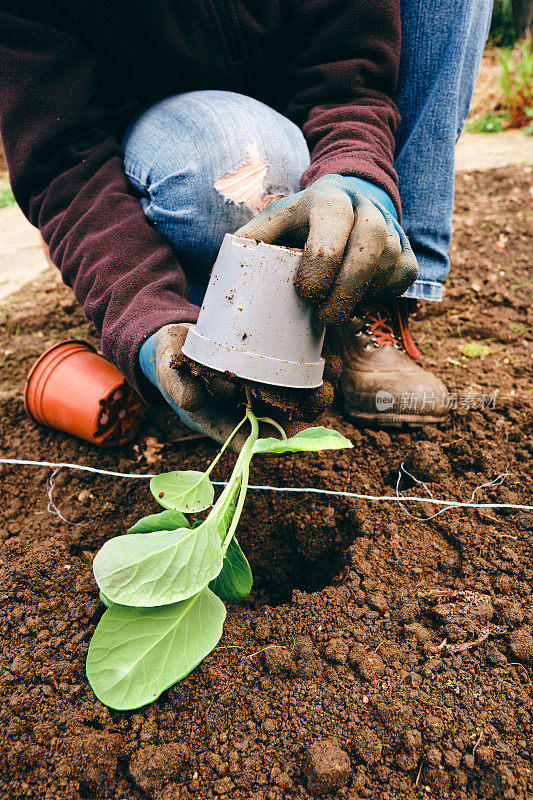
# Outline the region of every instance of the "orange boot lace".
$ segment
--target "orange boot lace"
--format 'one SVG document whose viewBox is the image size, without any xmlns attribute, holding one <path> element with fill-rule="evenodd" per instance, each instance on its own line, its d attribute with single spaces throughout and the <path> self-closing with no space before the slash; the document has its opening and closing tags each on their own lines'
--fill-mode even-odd
<svg viewBox="0 0 533 800">
<path fill-rule="evenodd" d="M 363 318 L 368 326 L 369 332 L 375 339 L 376 346 L 390 345 L 398 347 L 399 343 L 412 359 L 417 361 L 421 358 L 421 354 L 413 339 L 408 326 L 409 314 L 413 309 L 410 301 L 397 301 L 391 310 L 384 306 L 376 306 L 369 309 L 364 313 Z"/>
</svg>

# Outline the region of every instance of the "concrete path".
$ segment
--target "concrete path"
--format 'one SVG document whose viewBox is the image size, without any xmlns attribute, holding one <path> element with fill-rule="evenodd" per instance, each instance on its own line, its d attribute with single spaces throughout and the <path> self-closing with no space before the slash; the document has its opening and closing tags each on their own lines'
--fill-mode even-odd
<svg viewBox="0 0 533 800">
<path fill-rule="evenodd" d="M 503 167 L 510 165 L 533 165 L 533 135 L 526 135 L 518 130 L 513 130 L 495 134 L 477 133 L 464 133 L 460 138 L 456 150 L 456 171 L 486 170 Z"/>
<path fill-rule="evenodd" d="M 0 209 L 0 301 L 29 281 L 33 280 L 38 274 L 47 268 L 48 264 L 41 248 L 39 234 L 26 220 L 17 207 Z M 456 151 L 456 171 L 486 170 L 516 164 L 533 165 L 533 136 L 526 136 L 519 131 L 511 131 L 496 134 L 466 133 L 461 136 Z"/>
<path fill-rule="evenodd" d="M 0 209 L 0 300 L 6 297 L 26 283 L 32 280 L 48 266 L 41 244 L 41 238 L 39 233 L 26 219 L 17 206 Z"/>
</svg>

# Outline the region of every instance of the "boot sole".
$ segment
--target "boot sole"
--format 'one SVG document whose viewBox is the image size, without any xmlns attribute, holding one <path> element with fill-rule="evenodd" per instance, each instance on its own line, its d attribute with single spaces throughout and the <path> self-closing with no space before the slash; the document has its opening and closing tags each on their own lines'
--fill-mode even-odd
<svg viewBox="0 0 533 800">
<path fill-rule="evenodd" d="M 411 414 L 402 415 L 398 414 L 377 413 L 363 412 L 350 412 L 345 408 L 344 413 L 350 420 L 377 423 L 382 426 L 400 428 L 404 426 L 409 427 L 420 427 L 427 424 L 436 424 L 445 420 L 448 415 L 440 416 L 421 415 Z"/>
</svg>

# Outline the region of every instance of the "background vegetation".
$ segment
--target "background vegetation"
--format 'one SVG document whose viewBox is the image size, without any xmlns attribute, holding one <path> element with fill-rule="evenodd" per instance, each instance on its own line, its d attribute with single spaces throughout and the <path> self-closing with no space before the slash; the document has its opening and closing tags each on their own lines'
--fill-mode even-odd
<svg viewBox="0 0 533 800">
<path fill-rule="evenodd" d="M 524 37 L 533 26 L 533 0 L 495 0 L 490 33 L 490 40 L 495 46 L 512 47 L 516 41 Z"/>
</svg>

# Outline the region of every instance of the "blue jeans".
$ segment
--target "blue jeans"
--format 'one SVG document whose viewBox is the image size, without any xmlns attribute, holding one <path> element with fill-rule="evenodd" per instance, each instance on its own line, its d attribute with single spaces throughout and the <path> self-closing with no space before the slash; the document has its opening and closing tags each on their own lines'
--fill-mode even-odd
<svg viewBox="0 0 533 800">
<path fill-rule="evenodd" d="M 300 129 L 282 115 L 254 99 L 226 91 L 210 90 L 184 93 L 164 99 L 134 118 L 123 141 L 125 171 L 154 227 L 171 243 L 187 275 L 192 301 L 200 305 L 211 269 L 224 235 L 242 226 L 270 199 L 299 191 L 299 178 L 309 163 L 309 150 Z M 417 281 L 404 293 L 406 297 L 434 300 L 442 299 L 442 284 L 448 274 L 454 191 L 454 150 L 465 120 L 490 23 L 492 0 L 402 0 L 402 52 L 396 102 L 403 118 L 396 137 L 395 167 L 398 173 L 404 225 L 420 267 Z"/>
</svg>

